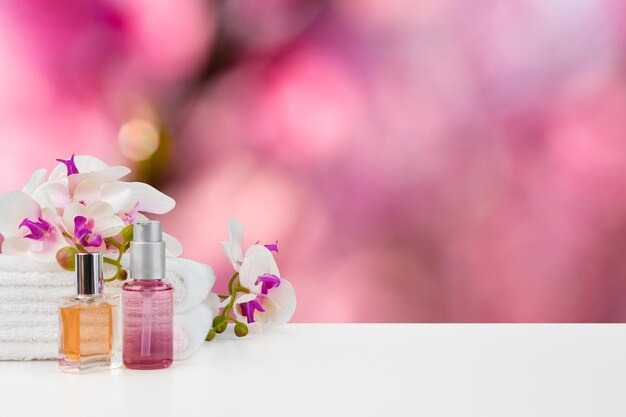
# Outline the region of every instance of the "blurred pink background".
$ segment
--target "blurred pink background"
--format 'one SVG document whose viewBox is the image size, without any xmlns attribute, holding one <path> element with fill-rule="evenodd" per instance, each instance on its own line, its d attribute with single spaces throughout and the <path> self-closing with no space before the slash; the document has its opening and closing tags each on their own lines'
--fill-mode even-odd
<svg viewBox="0 0 626 417">
<path fill-rule="evenodd" d="M 178 207 L 162 219 L 166 230 L 183 241 L 186 257 L 211 263 L 218 275 L 220 290 L 232 272 L 219 244 L 227 238 L 226 219 L 236 216 L 245 222 L 247 243 L 279 241 L 281 274 L 295 285 L 299 303 L 293 322 L 414 322 L 571 321 L 610 322 L 626 320 L 626 5 L 622 0 L 440 0 L 436 1 L 196 0 L 57 1 L 24 0 L 0 4 L 0 165 L 0 190 L 21 188 L 34 168 L 53 168 L 55 159 L 76 153 L 96 155 L 108 163 L 132 166 L 135 178 L 152 184 L 177 199 Z"/>
</svg>

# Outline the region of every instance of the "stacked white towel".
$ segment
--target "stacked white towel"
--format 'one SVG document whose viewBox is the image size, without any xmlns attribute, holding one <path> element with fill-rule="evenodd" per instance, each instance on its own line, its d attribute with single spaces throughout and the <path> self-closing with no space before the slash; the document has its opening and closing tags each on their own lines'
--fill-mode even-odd
<svg viewBox="0 0 626 417">
<path fill-rule="evenodd" d="M 0 360 L 55 359 L 58 355 L 58 297 L 75 294 L 76 288 L 75 273 L 62 270 L 55 262 L 41 262 L 27 257 L 0 255 Z M 211 310 L 205 302 L 215 281 L 215 274 L 208 265 L 181 258 L 166 258 L 166 281 L 174 287 L 174 347 L 175 359 L 185 359 L 199 347 L 211 326 L 213 318 Z M 106 283 L 105 292 L 111 294 L 121 294 L 122 281 Z M 112 271 L 105 268 L 105 276 L 111 275 Z M 127 265 L 127 259 L 122 263 Z"/>
</svg>

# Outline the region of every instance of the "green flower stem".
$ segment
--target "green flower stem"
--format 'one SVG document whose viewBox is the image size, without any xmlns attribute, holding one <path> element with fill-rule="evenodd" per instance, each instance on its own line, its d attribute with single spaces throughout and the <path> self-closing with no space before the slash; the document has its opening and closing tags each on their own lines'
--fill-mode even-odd
<svg viewBox="0 0 626 417">
<path fill-rule="evenodd" d="M 228 288 L 229 294 L 234 295 L 233 292 L 233 284 L 235 280 L 239 275 L 239 272 L 235 272 L 231 278 L 228 284 Z"/>
<path fill-rule="evenodd" d="M 224 309 L 222 313 L 223 316 L 227 318 L 231 317 L 230 316 L 230 313 L 235 301 L 236 296 L 235 298 L 236 293 L 232 293 L 232 298 Z"/>
<path fill-rule="evenodd" d="M 107 257 L 103 257 L 103 261 L 108 264 L 113 265 L 116 267 L 117 271 L 115 275 L 113 277 L 104 279 L 104 282 L 111 282 L 118 279 L 123 269 L 121 263 L 117 260 L 112 259 Z"/>
<path fill-rule="evenodd" d="M 108 238 L 106 241 L 108 242 L 106 243 L 115 247 L 120 251 L 118 252 L 122 252 L 122 244 L 118 243 L 115 239 L 111 238 Z"/>
<path fill-rule="evenodd" d="M 118 263 L 121 263 L 121 260 L 125 252 L 125 249 L 124 249 L 120 247 L 120 249 L 118 253 L 118 257 L 117 259 Z"/>
<path fill-rule="evenodd" d="M 237 292 L 250 293 L 250 291 L 246 288 L 242 286 L 237 282 L 234 287 L 234 292 L 237 293 Z"/>
<path fill-rule="evenodd" d="M 110 282 L 116 280 L 126 280 L 126 274 L 123 274 L 124 270 L 121 261 L 123 256 L 130 246 L 129 242 L 125 241 L 121 244 L 112 238 L 107 239 L 107 243 L 117 248 L 118 250 L 118 255 L 116 260 L 109 258 L 104 257 L 104 262 L 112 265 L 116 266 L 117 270 L 116 274 L 112 277 L 104 280 L 106 282 Z"/>
<path fill-rule="evenodd" d="M 227 305 L 223 310 L 221 315 L 225 317 L 229 317 L 229 315 L 233 305 L 234 305 L 236 292 L 234 289 L 234 285 L 235 281 L 239 275 L 239 273 L 235 272 L 229 281 L 228 285 L 228 289 L 229 293 L 232 298 L 231 299 Z"/>
<path fill-rule="evenodd" d="M 240 284 L 237 280 L 239 273 L 235 272 L 229 281 L 228 286 L 228 295 L 222 295 L 218 294 L 218 297 L 222 300 L 228 299 L 230 297 L 228 304 L 223 308 L 221 313 L 216 317 L 223 317 L 226 321 L 227 324 L 230 321 L 236 324 L 243 324 L 231 316 L 231 312 L 233 308 L 235 302 L 236 296 L 238 292 L 243 292 L 247 293 L 250 291 L 240 285 Z M 212 340 L 215 336 L 216 333 L 223 333 L 223 328 L 218 332 L 213 326 L 207 335 L 207 340 Z M 216 326 L 221 328 L 221 325 Z"/>
</svg>

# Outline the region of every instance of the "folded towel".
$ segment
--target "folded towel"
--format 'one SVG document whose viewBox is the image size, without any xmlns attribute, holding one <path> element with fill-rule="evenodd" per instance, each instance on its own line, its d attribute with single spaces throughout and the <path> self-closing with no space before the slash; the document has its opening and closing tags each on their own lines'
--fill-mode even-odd
<svg viewBox="0 0 626 417">
<path fill-rule="evenodd" d="M 76 280 L 73 272 L 63 270 L 55 262 L 43 262 L 22 256 L 14 256 L 0 255 L 0 304 L 5 304 L 17 302 L 47 302 L 56 306 L 58 297 L 75 293 Z M 184 258 L 166 258 L 166 273 L 164 281 L 170 283 L 174 289 L 174 308 L 176 313 L 181 313 L 189 310 L 202 302 L 207 296 L 215 281 L 215 275 L 210 266 Z M 106 284 L 107 292 L 114 294 L 121 294 L 122 281 L 115 281 Z M 110 265 L 106 264 L 105 269 L 106 276 L 112 275 L 114 271 Z M 128 267 L 128 257 L 122 260 L 123 266 Z"/>
<path fill-rule="evenodd" d="M 27 342 L 2 342 L 0 348 L 0 360 L 47 360 L 56 358 L 58 354 L 58 346 L 56 342 L 45 341 Z"/>
<path fill-rule="evenodd" d="M 9 330 L 5 329 L 0 330 L 0 360 L 44 360 L 57 359 L 58 353 L 57 330 L 50 327 L 48 323 L 31 322 L 28 327 L 17 327 Z M 186 312 L 174 315 L 174 360 L 184 360 L 191 356 L 203 342 L 207 333 L 211 327 L 213 315 L 207 304 L 200 304 Z"/>
<path fill-rule="evenodd" d="M 0 255 L 0 360 L 55 359 L 58 353 L 58 297 L 75 294 L 75 274 L 63 270 L 53 262 L 42 262 L 19 256 Z M 213 313 L 203 302 L 209 294 L 215 280 L 213 270 L 207 265 L 181 258 L 167 258 L 165 280 L 174 287 L 174 347 L 175 359 L 183 359 L 189 357 L 200 345 L 211 326 Z M 110 294 L 120 294 L 123 282 L 118 281 L 111 283 L 107 283 L 105 291 Z M 105 265 L 106 274 L 112 274 L 111 270 Z M 127 258 L 123 262 L 127 267 Z"/>
<path fill-rule="evenodd" d="M 58 330 L 56 332 L 48 326 L 44 325 L 47 323 L 40 322 L 41 325 L 37 327 L 29 326 L 24 326 L 14 327 L 10 329 L 3 329 L 0 333 L 0 344 L 7 342 L 52 342 L 56 343 L 58 340 Z M 3 346 L 0 349 L 2 350 Z"/>
<path fill-rule="evenodd" d="M 200 304 L 192 309 L 184 313 L 174 315 L 174 355 L 176 360 L 186 359 L 194 353 L 205 340 L 205 338 L 212 325 L 213 317 L 213 312 L 204 304 Z"/>
</svg>

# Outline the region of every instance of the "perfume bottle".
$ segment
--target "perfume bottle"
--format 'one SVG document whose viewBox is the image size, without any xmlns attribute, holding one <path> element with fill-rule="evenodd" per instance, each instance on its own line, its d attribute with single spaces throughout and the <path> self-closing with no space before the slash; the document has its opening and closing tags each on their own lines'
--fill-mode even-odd
<svg viewBox="0 0 626 417">
<path fill-rule="evenodd" d="M 121 366 L 121 348 L 119 318 L 119 296 L 107 295 L 103 294 L 103 259 L 101 253 L 76 253 L 77 294 L 73 296 L 63 297 L 59 299 L 59 366 L 62 371 L 77 373 L 101 369 L 109 369 Z"/>
<path fill-rule="evenodd" d="M 166 368 L 173 363 L 173 287 L 163 281 L 165 270 L 165 244 L 162 239 L 161 225 L 158 221 L 136 222 L 131 244 L 130 275 L 131 281 L 123 285 L 122 305 L 123 313 L 123 362 L 126 367 L 134 369 L 151 369 Z"/>
</svg>

